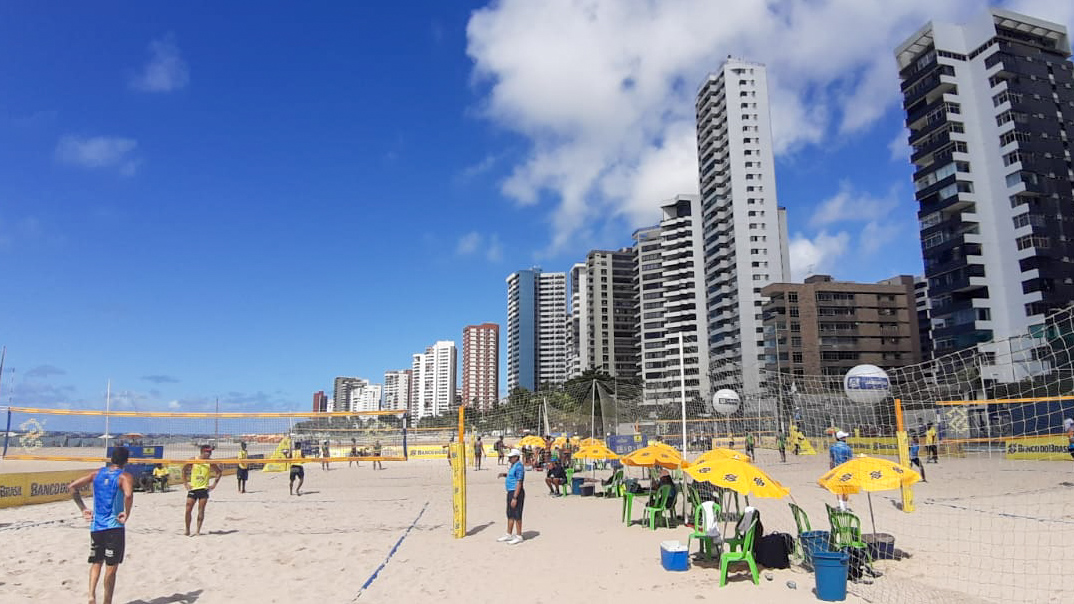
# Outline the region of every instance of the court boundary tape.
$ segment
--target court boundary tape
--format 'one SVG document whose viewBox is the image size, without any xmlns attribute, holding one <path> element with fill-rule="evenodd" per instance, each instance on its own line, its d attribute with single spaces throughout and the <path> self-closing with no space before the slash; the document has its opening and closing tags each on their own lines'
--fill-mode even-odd
<svg viewBox="0 0 1074 604">
<path fill-rule="evenodd" d="M 416 525 L 428 507 L 430 501 L 426 501 L 419 513 L 412 523 L 403 533 L 389 552 L 384 561 L 380 564 L 363 584 L 354 598 L 351 602 L 356 602 L 382 571 L 411 531 Z"/>
</svg>

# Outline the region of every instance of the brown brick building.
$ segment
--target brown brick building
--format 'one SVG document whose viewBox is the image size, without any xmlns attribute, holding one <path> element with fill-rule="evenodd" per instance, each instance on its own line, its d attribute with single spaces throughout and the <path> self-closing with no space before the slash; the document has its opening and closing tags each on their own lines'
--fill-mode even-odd
<svg viewBox="0 0 1074 604">
<path fill-rule="evenodd" d="M 772 370 L 779 368 L 783 373 L 801 376 L 827 375 L 841 380 L 847 371 L 856 365 L 867 363 L 886 369 L 919 363 L 922 359 L 913 277 L 903 275 L 874 284 L 835 281 L 828 275 L 813 275 L 802 283 L 773 283 L 763 288 L 762 293 L 769 300 L 764 306 L 765 368 Z"/>
</svg>

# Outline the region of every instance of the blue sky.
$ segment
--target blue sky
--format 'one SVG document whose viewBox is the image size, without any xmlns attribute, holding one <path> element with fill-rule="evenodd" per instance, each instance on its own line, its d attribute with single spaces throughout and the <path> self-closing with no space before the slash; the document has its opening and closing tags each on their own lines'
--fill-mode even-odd
<svg viewBox="0 0 1074 604">
<path fill-rule="evenodd" d="M 334 375 L 358 375 L 381 381 L 384 370 L 408 367 L 411 354 L 439 339 L 460 339 L 464 324 L 505 321 L 505 275 L 532 265 L 563 271 L 590 249 L 628 246 L 632 229 L 655 221 L 661 200 L 696 189 L 696 166 L 692 164 L 692 96 L 703 76 L 729 54 L 766 62 L 771 73 L 779 201 L 788 208 L 796 277 L 810 268 L 844 279 L 873 280 L 922 271 L 891 49 L 930 19 L 963 21 L 986 3 L 911 1 L 896 10 L 881 2 L 746 3 L 731 10 L 704 2 L 550 2 L 537 10 L 528 2 L 298 5 L 268 2 L 250 6 L 69 3 L 63 10 L 23 1 L 0 4 L 0 343 L 8 347 L 0 403 L 29 406 L 100 406 L 109 378 L 121 408 L 201 410 L 218 398 L 225 409 L 307 409 L 313 391 L 330 391 Z M 1069 23 L 1072 9 L 1027 0 L 1014 6 Z M 831 41 L 821 25 L 843 22 L 847 34 Z"/>
</svg>

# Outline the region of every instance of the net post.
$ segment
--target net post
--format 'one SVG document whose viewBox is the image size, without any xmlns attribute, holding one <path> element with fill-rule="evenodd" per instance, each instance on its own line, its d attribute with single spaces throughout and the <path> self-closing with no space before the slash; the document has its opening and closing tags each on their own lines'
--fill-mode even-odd
<svg viewBox="0 0 1074 604">
<path fill-rule="evenodd" d="M 458 412 L 458 440 L 449 447 L 449 454 L 452 458 L 453 494 L 453 531 L 455 539 L 460 539 L 466 536 L 466 463 L 464 438 L 465 406 L 460 406 Z"/>
<path fill-rule="evenodd" d="M 11 426 L 12 414 L 10 407 L 8 407 L 7 410 L 6 426 L 4 436 L 3 450 L 0 454 L 0 458 L 5 457 L 7 453 Z"/>
<path fill-rule="evenodd" d="M 908 437 L 905 427 L 901 399 L 895 397 L 894 401 L 897 432 L 896 433 L 899 463 L 904 466 L 910 467 L 910 463 L 908 445 L 909 444 Z M 902 510 L 908 513 L 915 511 L 914 505 L 912 487 L 908 485 L 901 486 Z"/>
<path fill-rule="evenodd" d="M 403 431 L 402 439 L 403 441 L 403 456 L 404 460 L 408 460 L 407 435 L 407 429 L 409 421 L 409 413 L 404 413 L 402 417 Z"/>
</svg>

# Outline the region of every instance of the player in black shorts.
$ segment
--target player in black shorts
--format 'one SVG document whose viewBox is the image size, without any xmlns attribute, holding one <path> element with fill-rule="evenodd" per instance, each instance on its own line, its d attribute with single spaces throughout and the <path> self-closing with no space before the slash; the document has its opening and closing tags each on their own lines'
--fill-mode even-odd
<svg viewBox="0 0 1074 604">
<path fill-rule="evenodd" d="M 304 467 L 299 463 L 292 462 L 290 467 L 289 486 L 289 494 L 293 494 L 297 496 L 301 495 L 301 490 L 304 480 Z M 302 454 L 300 446 L 296 444 L 295 448 L 289 452 L 289 457 L 293 460 L 297 460 L 302 458 Z M 297 477 L 299 484 L 295 487 L 294 482 Z"/>
</svg>

